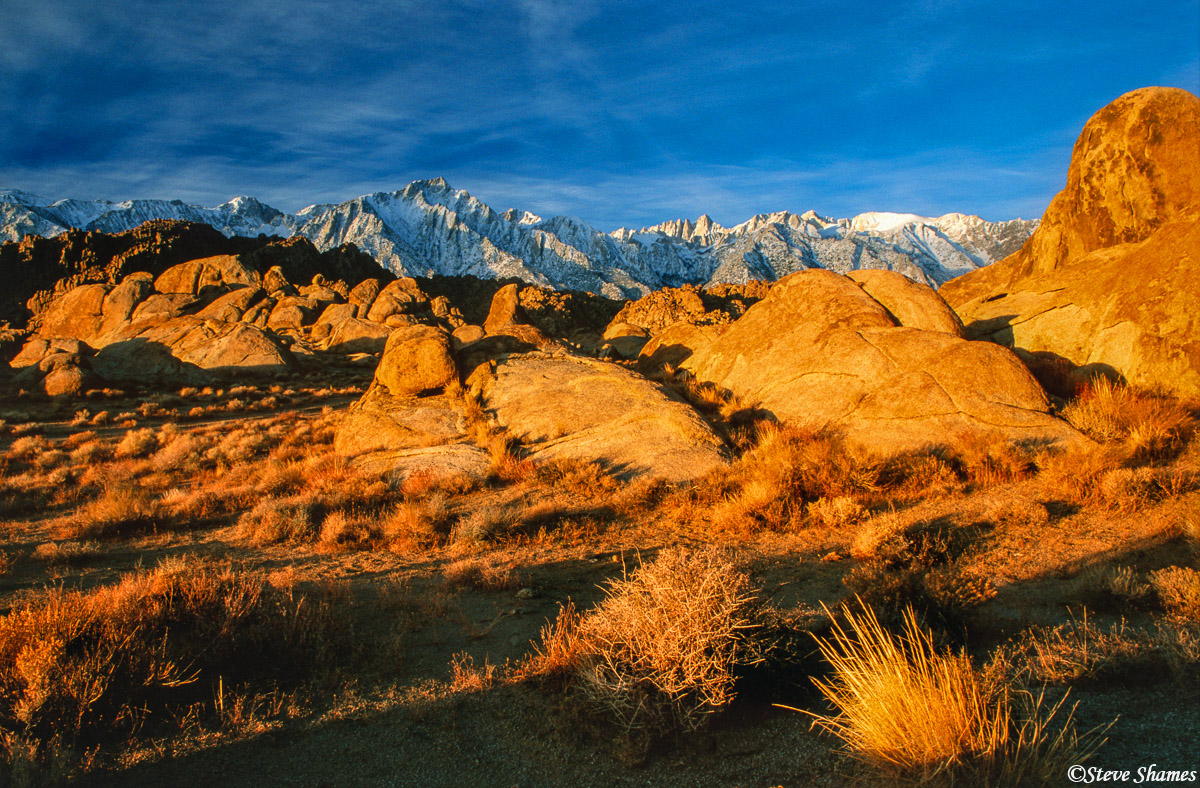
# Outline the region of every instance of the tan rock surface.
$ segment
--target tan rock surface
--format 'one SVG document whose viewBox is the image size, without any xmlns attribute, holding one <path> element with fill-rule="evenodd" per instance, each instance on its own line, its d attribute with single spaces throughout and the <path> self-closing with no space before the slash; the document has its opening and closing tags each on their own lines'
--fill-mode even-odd
<svg viewBox="0 0 1200 788">
<path fill-rule="evenodd" d="M 776 282 L 769 295 L 706 347 L 698 350 L 681 364 L 700 380 L 712 383 L 792 424 L 841 427 L 851 440 L 883 453 L 952 442 L 960 433 L 998 431 L 1013 439 L 1050 441 L 1079 439 L 1073 429 L 1049 415 L 1049 404 L 1043 391 L 1012 352 L 988 343 L 972 343 L 945 332 L 901 327 L 884 307 L 850 279 L 829 271 L 808 269 Z"/>
<path fill-rule="evenodd" d="M 448 333 L 437 328 L 428 326 L 408 326 L 395 329 L 388 338 L 382 357 L 376 371 L 375 380 L 387 388 L 390 394 L 397 397 L 414 395 L 424 392 L 439 389 L 458 379 L 458 372 Z"/>
<path fill-rule="evenodd" d="M 926 285 L 918 283 L 895 271 L 863 269 L 850 272 L 847 276 L 856 282 L 873 298 L 885 307 L 901 326 L 924 330 L 939 331 L 962 337 L 963 326 L 960 318 L 938 293 Z"/>
<path fill-rule="evenodd" d="M 1066 188 L 1053 200 L 1040 227 L 1018 254 L 945 284 L 940 291 L 964 319 L 967 337 L 986 339 L 1026 351 L 1051 353 L 1081 367 L 1080 377 L 1099 371 L 1114 372 L 1139 385 L 1163 387 L 1183 396 L 1200 396 L 1200 269 L 1200 98 L 1179 89 L 1147 88 L 1121 96 L 1090 119 L 1075 145 Z"/>
<path fill-rule="evenodd" d="M 232 322 L 240 320 L 252 305 L 263 300 L 266 294 L 261 288 L 253 286 L 243 286 L 222 295 L 213 300 L 202 309 L 196 313 L 197 317 Z"/>
<path fill-rule="evenodd" d="M 386 326 L 370 321 L 353 318 L 349 318 L 334 325 L 324 344 L 326 350 L 345 354 L 364 353 L 380 353 L 384 350 L 388 338 L 392 330 Z"/>
<path fill-rule="evenodd" d="M 179 293 L 198 295 L 207 287 L 220 286 L 259 286 L 263 278 L 256 271 L 240 262 L 236 255 L 221 255 L 186 262 L 167 268 L 154 282 L 154 288 L 157 292 L 166 294 Z"/>
<path fill-rule="evenodd" d="M 89 284 L 80 286 L 68 291 L 55 299 L 43 314 L 41 324 L 36 335 L 43 337 L 69 337 L 88 342 L 100 333 L 103 327 L 103 309 L 105 299 L 111 287 L 99 284 Z"/>
<path fill-rule="evenodd" d="M 483 325 L 485 331 L 490 334 L 494 333 L 501 329 L 514 324 L 528 324 L 528 320 L 525 316 L 519 300 L 520 286 L 516 284 L 509 284 L 497 290 L 493 297 L 489 311 Z"/>
<path fill-rule="evenodd" d="M 679 482 L 700 477 L 725 463 L 723 444 L 706 423 L 686 404 L 666 394 L 659 386 L 620 366 L 565 354 L 537 353 L 505 356 L 478 367 L 469 382 L 493 417 L 524 445 L 533 461 L 566 458 L 598 462 L 611 472 L 627 477 L 645 476 Z"/>
<path fill-rule="evenodd" d="M 398 315 L 408 315 L 420 310 L 427 305 L 428 299 L 420 289 L 415 280 L 409 277 L 402 277 L 389 283 L 380 290 L 367 312 L 367 319 L 383 323 L 390 317 Z"/>
</svg>

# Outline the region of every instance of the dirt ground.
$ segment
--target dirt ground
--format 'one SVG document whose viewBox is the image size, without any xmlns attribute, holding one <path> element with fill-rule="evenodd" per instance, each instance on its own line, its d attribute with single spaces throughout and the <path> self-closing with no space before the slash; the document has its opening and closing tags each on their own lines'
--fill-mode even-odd
<svg viewBox="0 0 1200 788">
<path fill-rule="evenodd" d="M 199 527 L 89 540 L 63 539 L 60 524 L 76 501 L 7 516 L 0 533 L 7 568 L 0 575 L 0 613 L 55 587 L 91 589 L 178 556 L 230 563 L 242 572 L 291 572 L 298 587 L 325 589 L 368 652 L 273 705 L 268 691 L 242 722 L 139 735 L 93 752 L 87 768 L 73 779 L 82 785 L 361 785 L 596 786 L 687 785 L 800 786 L 843 785 L 861 772 L 831 735 L 813 729 L 809 716 L 773 704 L 827 710 L 804 671 L 745 682 L 736 702 L 699 733 L 661 741 L 643 753 L 568 693 L 535 680 L 510 681 L 505 671 L 533 653 L 542 631 L 569 600 L 584 612 L 602 601 L 606 582 L 623 576 L 670 544 L 724 543 L 736 549 L 752 576 L 758 597 L 799 630 L 820 628 L 826 606 L 849 599 L 859 526 L 827 527 L 808 525 L 747 535 L 720 532 L 703 512 L 689 519 L 654 511 L 644 522 L 614 518 L 602 527 L 562 528 L 495 543 L 434 545 L 418 549 L 345 548 L 293 543 L 257 544 L 245 537 L 236 510 Z M 1183 530 L 1200 510 L 1200 494 L 1189 488 L 1128 510 L 1071 506 L 1049 498 L 1039 478 L 972 486 L 872 510 L 871 517 L 895 516 L 904 524 L 979 526 L 975 539 L 956 564 L 963 575 L 987 577 L 992 593 L 970 611 L 967 647 L 979 662 L 1031 626 L 1060 624 L 1085 616 L 1095 572 L 1127 565 L 1144 574 L 1173 564 L 1194 565 L 1197 557 Z M 1200 688 L 1193 670 L 1176 676 L 1137 669 L 1048 688 L 1052 701 L 1067 692 L 1081 731 L 1114 722 L 1091 764 L 1109 768 L 1200 769 Z M 171 417 L 135 417 L 136 426 L 81 424 L 71 408 L 16 401 L 8 410 L 28 412 L 30 420 L 8 419 L 0 450 L 9 451 L 21 435 L 42 435 L 52 448 L 84 429 L 94 430 L 97 441 L 115 443 L 132 428 L 161 428 Z M 327 384 L 287 381 L 289 424 L 332 420 L 354 400 L 364 381 L 342 380 Z M 278 416 L 279 409 L 232 409 L 179 420 L 181 432 L 230 431 Z M 516 499 L 545 503 L 526 488 L 501 485 L 472 493 L 464 507 L 498 506 Z M 1139 606 L 1087 612 L 1100 627 L 1127 621 L 1149 627 L 1160 615 Z M 145 393 L 76 405 L 91 411 L 134 412 Z M 39 559 L 39 547 L 66 542 L 86 543 L 86 550 L 69 561 Z M 497 668 L 476 684 L 455 678 L 454 663 Z M 496 582 L 462 579 L 464 565 L 502 578 Z M 1032 501 L 1042 508 L 1032 520 L 1018 516 Z M 241 397 L 252 404 L 267 389 Z"/>
</svg>

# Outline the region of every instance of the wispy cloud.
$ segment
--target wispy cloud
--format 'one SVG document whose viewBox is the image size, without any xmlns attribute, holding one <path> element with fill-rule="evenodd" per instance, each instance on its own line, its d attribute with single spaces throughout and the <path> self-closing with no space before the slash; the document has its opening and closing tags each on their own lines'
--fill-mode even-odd
<svg viewBox="0 0 1200 788">
<path fill-rule="evenodd" d="M 1037 214 L 1061 184 L 1071 146 L 1084 119 L 1119 92 L 1166 79 L 1196 89 L 1200 74 L 1194 0 L 1154 0 L 1137 16 L 1117 2 L 1066 3 L 1060 15 L 1047 15 L 1034 0 L 1015 0 L 1002 8 L 978 0 L 875 3 L 817 0 L 803 4 L 605 0 L 472 0 L 369 2 L 234 0 L 127 0 L 123 3 L 83 3 L 72 0 L 4 0 L 0 10 L 0 187 L 24 188 L 54 197 L 174 197 L 211 205 L 248 192 L 285 210 L 400 187 L 414 178 L 442 175 L 498 207 L 519 206 L 542 214 L 571 213 L 607 229 L 708 212 L 727 224 L 783 208 L 846 215 L 865 210 L 967 211 L 993 218 Z"/>
</svg>

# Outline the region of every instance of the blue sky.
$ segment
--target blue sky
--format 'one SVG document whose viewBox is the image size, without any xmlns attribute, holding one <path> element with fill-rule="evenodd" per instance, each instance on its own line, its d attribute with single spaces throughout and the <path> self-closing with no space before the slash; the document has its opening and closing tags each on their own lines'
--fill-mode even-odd
<svg viewBox="0 0 1200 788">
<path fill-rule="evenodd" d="M 1038 216 L 1064 181 L 1072 144 L 1089 115 L 1125 91 L 1154 83 L 1200 91 L 1200 0 L 1005 2 L 636 2 L 575 0 L 339 2 L 320 0 L 122 0 L 2 0 L 0 21 L 0 188 L 20 188 L 53 198 L 176 198 L 209 206 L 248 193 L 284 210 L 402 187 L 413 179 L 440 176 L 500 209 L 516 207 L 543 215 L 572 214 L 606 230 L 706 212 L 727 225 L 770 210 L 808 210 L 839 217 L 875 209 L 935 215 L 957 210 L 993 219 Z"/>
</svg>

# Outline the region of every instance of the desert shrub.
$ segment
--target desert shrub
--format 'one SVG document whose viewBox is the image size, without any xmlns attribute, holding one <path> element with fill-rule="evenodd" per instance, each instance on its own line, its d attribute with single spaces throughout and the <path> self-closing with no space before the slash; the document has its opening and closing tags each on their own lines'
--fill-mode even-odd
<svg viewBox="0 0 1200 788">
<path fill-rule="evenodd" d="M 880 487 L 886 490 L 890 499 L 917 498 L 947 493 L 961 486 L 957 462 L 944 450 L 906 452 L 890 455 L 882 460 L 879 466 L 877 480 Z"/>
<path fill-rule="evenodd" d="M 116 482 L 105 488 L 100 497 L 82 506 L 75 512 L 62 518 L 56 524 L 55 533 L 59 538 L 77 539 L 115 538 L 135 535 L 154 531 L 167 524 L 157 500 L 149 490 L 131 482 Z"/>
<path fill-rule="evenodd" d="M 939 521 L 918 523 L 902 528 L 894 517 L 884 516 L 868 524 L 869 530 L 855 538 L 850 549 L 863 560 L 843 577 L 843 583 L 887 625 L 901 628 L 907 610 L 914 609 L 925 623 L 956 639 L 965 635 L 971 611 L 994 596 L 995 590 L 989 578 L 965 572 L 959 559 L 969 551 L 980 532 L 978 528 L 961 526 Z"/>
<path fill-rule="evenodd" d="M 458 544 L 484 544 L 498 541 L 515 529 L 520 522 L 520 513 L 509 506 L 488 506 L 476 509 L 457 521 L 451 531 L 451 542 Z"/>
<path fill-rule="evenodd" d="M 382 534 L 382 529 L 376 521 L 370 518 L 350 515 L 343 511 L 334 511 L 325 516 L 321 524 L 319 535 L 320 543 L 329 547 L 343 548 L 364 547 L 375 543 Z"/>
<path fill-rule="evenodd" d="M 851 755 L 874 767 L 891 781 L 921 784 L 1016 786 L 1059 784 L 1067 767 L 1084 760 L 1099 743 L 1092 737 L 1077 737 L 1070 714 L 1056 726 L 1053 722 L 1063 702 L 1043 712 L 1041 699 L 985 679 L 966 655 L 936 651 L 932 636 L 919 625 L 915 613 L 906 610 L 899 635 L 888 632 L 867 606 L 860 612 L 843 609 L 844 624 L 835 620 L 831 637 L 817 639 L 819 649 L 833 669 L 830 678 L 813 680 L 836 711 L 836 715 L 814 715 L 816 724 L 842 739 Z"/>
<path fill-rule="evenodd" d="M 154 468 L 159 471 L 176 471 L 195 472 L 206 466 L 204 454 L 209 445 L 207 440 L 200 436 L 192 434 L 171 437 L 151 458 Z"/>
<path fill-rule="evenodd" d="M 1051 684 L 1071 684 L 1106 681 L 1127 682 L 1134 679 L 1146 680 L 1184 672 L 1195 667 L 1200 658 L 1194 633 L 1185 629 L 1169 628 L 1146 629 L 1130 626 L 1124 620 L 1104 628 L 1088 618 L 1085 610 L 1084 616 L 1053 627 L 1037 627 L 1027 630 L 997 653 L 996 661 L 1004 666 L 1004 672 L 1016 678 Z"/>
<path fill-rule="evenodd" d="M 324 603 L 296 593 L 293 588 L 274 588 L 256 574 L 238 574 L 233 569 L 178 562 L 128 575 L 116 584 L 87 592 L 53 589 L 37 599 L 20 603 L 0 620 L 0 727 L 18 738 L 47 747 L 57 740 L 78 748 L 124 736 L 140 728 L 161 728 L 186 708 L 212 712 L 216 686 L 239 687 L 263 682 L 294 683 L 305 680 L 314 669 L 339 654 L 338 626 Z"/>
<path fill-rule="evenodd" d="M 521 587 L 522 579 L 508 563 L 489 561 L 479 558 L 469 558 L 455 561 L 443 569 L 443 580 L 449 587 L 467 587 L 487 591 L 509 591 Z"/>
<path fill-rule="evenodd" d="M 965 479 L 971 483 L 986 486 L 1005 483 L 1026 478 L 1036 470 L 1034 453 L 1031 449 L 1006 437 L 1001 433 L 968 432 L 957 436 L 950 450 L 958 464 Z"/>
<path fill-rule="evenodd" d="M 96 542 L 64 541 L 62 542 L 48 542 L 38 545 L 34 550 L 32 556 L 35 560 L 41 561 L 50 566 L 75 565 L 87 562 L 100 554 L 99 546 Z"/>
<path fill-rule="evenodd" d="M 6 453 L 6 458 L 21 460 L 27 462 L 33 461 L 41 454 L 51 449 L 50 443 L 44 435 L 36 434 L 32 435 L 24 435 L 13 440 Z"/>
<path fill-rule="evenodd" d="M 381 524 L 383 535 L 393 549 L 405 551 L 415 551 L 442 544 L 451 532 L 451 513 L 446 497 L 439 493 L 424 499 L 402 501 L 383 517 Z"/>
<path fill-rule="evenodd" d="M 261 501 L 249 511 L 242 514 L 237 523 L 237 529 L 240 536 L 258 545 L 284 542 L 297 543 L 310 543 L 318 538 L 320 525 L 325 514 L 320 502 L 307 495 L 296 495 L 285 498 L 268 498 Z"/>
<path fill-rule="evenodd" d="M 620 482 L 602 469 L 599 464 L 582 460 L 558 459 L 538 464 L 534 475 L 537 482 L 566 491 L 590 497 L 611 496 L 621 488 Z"/>
<path fill-rule="evenodd" d="M 1178 619 L 1200 623 L 1200 572 L 1188 567 L 1176 566 L 1156 571 L 1149 576 L 1155 593 L 1169 615 Z"/>
<path fill-rule="evenodd" d="M 863 520 L 867 515 L 867 511 L 853 498 L 849 496 L 839 496 L 834 498 L 821 497 L 806 506 L 806 514 L 810 522 L 820 527 L 835 529 L 840 529 Z"/>
<path fill-rule="evenodd" d="M 806 505 L 822 498 L 852 497 L 876 492 L 879 467 L 877 462 L 854 451 L 834 432 L 804 430 L 767 423 L 760 426 L 758 445 L 743 456 L 735 466 L 730 480 L 735 486 L 735 493 L 716 511 L 717 521 L 736 524 L 750 521 L 769 528 L 781 528 L 803 521 Z"/>
<path fill-rule="evenodd" d="M 1132 458 L 1143 461 L 1167 458 L 1175 455 L 1190 438 L 1195 428 L 1194 419 L 1181 403 L 1169 397 L 1113 382 L 1105 377 L 1098 377 L 1064 409 L 1063 414 L 1074 426 L 1097 440 L 1108 441 L 1123 441 Z"/>
<path fill-rule="evenodd" d="M 545 631 L 538 659 L 543 672 L 566 671 L 589 704 L 635 738 L 694 731 L 734 699 L 738 671 L 763 659 L 757 636 L 761 622 L 759 607 L 751 592 L 749 579 L 728 554 L 712 548 L 695 552 L 672 547 L 625 578 L 611 582 L 604 603 L 582 617 L 561 614 L 555 627 Z"/>
<path fill-rule="evenodd" d="M 129 458 L 137 458 L 146 457 L 158 449 L 159 444 L 157 436 L 154 430 L 150 428 L 142 428 L 144 429 L 128 430 L 123 438 L 118 444 L 115 451 L 116 457 Z"/>
<path fill-rule="evenodd" d="M 1094 609 L 1123 610 L 1142 605 L 1152 600 L 1153 589 L 1145 576 L 1132 567 L 1127 566 L 1117 567 L 1099 565 L 1081 572 L 1075 581 L 1082 599 Z"/>
</svg>

